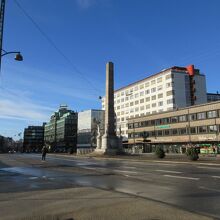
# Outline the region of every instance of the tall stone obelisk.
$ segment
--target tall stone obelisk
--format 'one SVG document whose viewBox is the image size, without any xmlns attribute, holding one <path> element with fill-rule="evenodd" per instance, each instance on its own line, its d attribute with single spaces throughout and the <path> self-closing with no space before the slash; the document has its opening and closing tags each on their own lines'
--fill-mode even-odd
<svg viewBox="0 0 220 220">
<path fill-rule="evenodd" d="M 96 150 L 100 151 L 104 153 L 114 154 L 118 152 L 121 148 L 122 144 L 121 139 L 116 136 L 115 118 L 114 105 L 114 65 L 111 61 L 106 64 L 106 86 L 105 107 L 105 132 L 101 139 L 100 147 Z"/>
</svg>

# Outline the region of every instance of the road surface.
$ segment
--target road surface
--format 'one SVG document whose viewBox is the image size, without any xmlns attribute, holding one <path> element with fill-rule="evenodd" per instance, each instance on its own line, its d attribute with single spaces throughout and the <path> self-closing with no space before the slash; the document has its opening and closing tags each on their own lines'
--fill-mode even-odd
<svg viewBox="0 0 220 220">
<path fill-rule="evenodd" d="M 59 190 L 75 188 L 80 189 L 95 189 L 110 194 L 104 196 L 117 195 L 121 195 L 118 198 L 130 199 L 132 203 L 134 198 L 148 201 L 162 206 L 161 211 L 160 208 L 153 211 L 157 213 L 163 212 L 163 207 L 169 207 L 170 210 L 174 209 L 183 211 L 182 217 L 189 212 L 192 216 L 185 219 L 193 219 L 193 215 L 196 214 L 213 219 L 220 219 L 220 165 L 202 164 L 195 162 L 188 164 L 167 162 L 145 161 L 130 161 L 121 159 L 87 158 L 51 155 L 47 156 L 46 162 L 41 162 L 41 155 L 35 154 L 15 154 L 11 155 L 0 155 L 0 191 L 1 199 L 0 208 L 5 210 L 5 219 L 11 219 L 11 215 L 7 215 L 9 206 L 5 205 L 5 202 L 10 202 L 16 193 L 26 193 L 30 192 L 35 193 L 44 190 Z M 32 208 L 23 207 L 21 203 L 16 205 L 24 210 Z M 153 219 L 165 219 L 158 214 L 158 217 Z M 143 219 L 151 219 L 146 216 Z M 136 206 L 134 202 L 132 207 Z M 130 213 L 132 216 L 132 209 Z M 100 219 L 103 219 L 101 215 Z"/>
</svg>

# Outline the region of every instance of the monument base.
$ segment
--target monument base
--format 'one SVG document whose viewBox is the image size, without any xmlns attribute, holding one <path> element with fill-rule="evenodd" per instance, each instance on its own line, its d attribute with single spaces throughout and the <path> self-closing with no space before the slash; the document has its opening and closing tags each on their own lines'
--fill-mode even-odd
<svg viewBox="0 0 220 220">
<path fill-rule="evenodd" d="M 116 136 L 109 136 L 105 134 L 105 135 L 102 136 L 101 144 L 101 148 L 96 148 L 95 152 L 99 153 L 100 154 L 113 155 L 120 154 L 121 151 L 122 153 L 122 142 L 121 138 L 120 138 Z"/>
</svg>

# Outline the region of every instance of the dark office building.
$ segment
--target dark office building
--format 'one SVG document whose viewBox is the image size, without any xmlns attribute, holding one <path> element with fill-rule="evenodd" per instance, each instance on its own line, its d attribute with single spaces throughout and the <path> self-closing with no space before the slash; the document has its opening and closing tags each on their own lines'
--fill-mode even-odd
<svg viewBox="0 0 220 220">
<path fill-rule="evenodd" d="M 70 150 L 71 148 L 75 153 L 76 151 L 77 137 L 77 120 L 78 116 L 77 112 L 68 109 L 66 105 L 61 105 L 58 111 L 53 113 L 53 114 L 50 119 L 50 120 L 45 126 L 44 136 L 45 144 L 49 146 L 51 152 L 65 152 Z"/>
<path fill-rule="evenodd" d="M 44 144 L 44 125 L 40 126 L 28 126 L 28 128 L 25 128 L 24 131 L 23 152 L 40 152 Z"/>
</svg>

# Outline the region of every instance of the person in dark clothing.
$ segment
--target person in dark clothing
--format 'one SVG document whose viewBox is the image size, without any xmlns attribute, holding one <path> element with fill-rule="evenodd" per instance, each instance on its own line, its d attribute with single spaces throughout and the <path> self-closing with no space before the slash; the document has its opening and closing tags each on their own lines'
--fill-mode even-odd
<svg viewBox="0 0 220 220">
<path fill-rule="evenodd" d="M 47 150 L 46 146 L 43 146 L 42 151 L 42 160 L 44 160 L 45 162 Z"/>
</svg>

